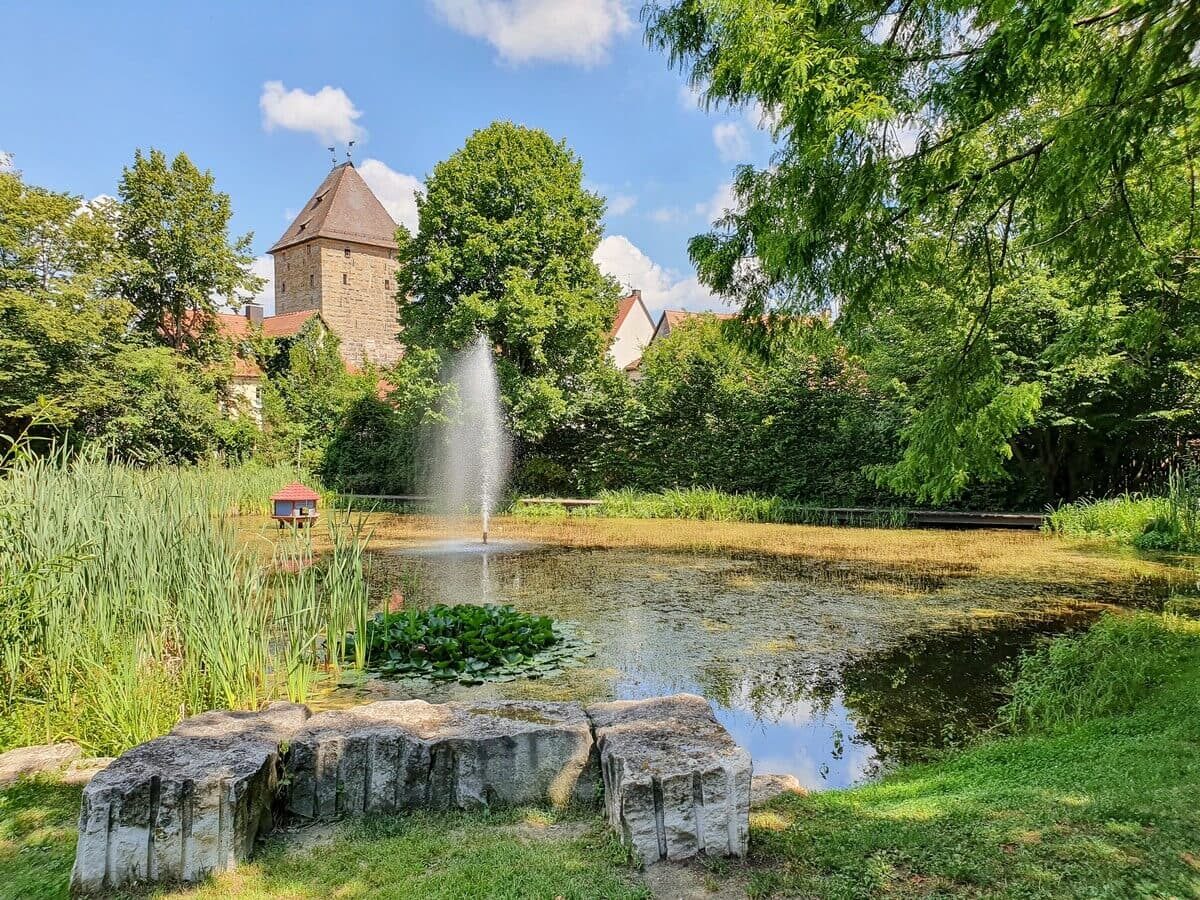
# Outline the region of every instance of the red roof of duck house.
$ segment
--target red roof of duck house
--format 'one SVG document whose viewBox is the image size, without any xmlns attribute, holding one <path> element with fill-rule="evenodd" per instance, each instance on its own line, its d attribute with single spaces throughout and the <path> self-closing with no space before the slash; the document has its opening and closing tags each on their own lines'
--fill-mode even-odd
<svg viewBox="0 0 1200 900">
<path fill-rule="evenodd" d="M 293 482 L 282 489 L 270 498 L 273 501 L 279 500 L 302 501 L 315 501 L 319 500 L 319 495 L 311 489 L 298 482 Z"/>
</svg>

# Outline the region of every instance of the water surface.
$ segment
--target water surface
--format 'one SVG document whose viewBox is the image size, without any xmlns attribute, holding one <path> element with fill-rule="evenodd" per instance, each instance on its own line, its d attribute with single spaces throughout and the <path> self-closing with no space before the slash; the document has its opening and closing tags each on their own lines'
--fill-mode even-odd
<svg viewBox="0 0 1200 900">
<path fill-rule="evenodd" d="M 446 546 L 375 556 L 371 577 L 378 594 L 402 586 L 422 603 L 507 603 L 566 622 L 596 651 L 586 666 L 554 678 L 468 687 L 415 681 L 373 682 L 350 698 L 419 697 L 431 700 L 493 696 L 591 700 L 636 698 L 682 691 L 704 694 L 712 703 L 719 719 L 752 755 L 756 771 L 794 774 L 810 789 L 843 787 L 868 779 L 890 764 L 920 759 L 969 738 L 993 724 L 1015 657 L 1046 636 L 1085 626 L 1105 607 L 1091 591 L 1074 596 L 1060 588 L 905 577 L 856 577 L 852 566 L 815 569 L 801 560 L 629 549 L 591 550 L 557 548 Z"/>
</svg>

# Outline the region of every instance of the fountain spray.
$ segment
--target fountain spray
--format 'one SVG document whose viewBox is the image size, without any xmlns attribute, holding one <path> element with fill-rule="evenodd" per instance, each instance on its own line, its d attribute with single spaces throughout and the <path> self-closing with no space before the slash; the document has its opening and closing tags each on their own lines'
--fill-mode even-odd
<svg viewBox="0 0 1200 900">
<path fill-rule="evenodd" d="M 480 335 L 470 347 L 455 357 L 449 371 L 449 382 L 455 389 L 459 406 L 442 430 L 438 459 L 438 475 L 432 491 L 438 498 L 440 507 L 449 514 L 460 515 L 478 505 L 483 543 L 488 544 L 491 514 L 496 500 L 502 494 L 510 462 L 510 440 L 504 423 L 499 387 L 491 344 L 485 335 Z"/>
</svg>

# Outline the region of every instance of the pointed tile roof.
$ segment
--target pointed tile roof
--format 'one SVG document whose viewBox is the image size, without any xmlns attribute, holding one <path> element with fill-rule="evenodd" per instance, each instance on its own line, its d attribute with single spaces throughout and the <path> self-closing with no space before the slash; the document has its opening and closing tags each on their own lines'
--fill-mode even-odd
<svg viewBox="0 0 1200 900">
<path fill-rule="evenodd" d="M 316 501 L 320 499 L 319 494 L 313 490 L 298 482 L 292 482 L 270 497 L 271 500 Z"/>
<path fill-rule="evenodd" d="M 351 163 L 347 162 L 334 167 L 284 234 L 267 252 L 274 253 L 291 246 L 319 237 L 329 238 L 391 249 L 396 248 L 395 237 L 396 224 Z"/>
</svg>

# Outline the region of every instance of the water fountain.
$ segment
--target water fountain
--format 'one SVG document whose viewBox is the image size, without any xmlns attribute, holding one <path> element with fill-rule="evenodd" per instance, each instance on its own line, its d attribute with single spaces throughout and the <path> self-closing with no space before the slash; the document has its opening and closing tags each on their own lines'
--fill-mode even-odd
<svg viewBox="0 0 1200 900">
<path fill-rule="evenodd" d="M 454 358 L 448 374 L 448 383 L 454 386 L 459 407 L 449 410 L 449 421 L 439 428 L 439 444 L 435 456 L 438 461 L 431 490 L 442 513 L 457 516 L 479 509 L 483 545 L 488 543 L 491 514 L 504 488 L 511 457 L 511 447 L 501 408 L 501 401 L 491 345 L 485 335 L 480 335 L 472 345 Z"/>
</svg>

